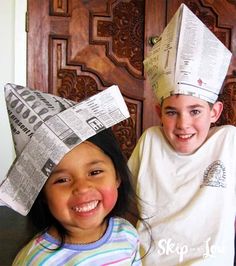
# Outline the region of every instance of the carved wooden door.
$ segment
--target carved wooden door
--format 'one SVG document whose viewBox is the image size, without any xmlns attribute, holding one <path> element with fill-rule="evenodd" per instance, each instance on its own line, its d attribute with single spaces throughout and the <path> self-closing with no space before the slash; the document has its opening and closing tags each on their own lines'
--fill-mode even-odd
<svg viewBox="0 0 236 266">
<path fill-rule="evenodd" d="M 164 13 L 160 12 L 164 7 L 164 1 L 156 1 L 132 0 L 128 1 L 100 0 L 93 1 L 67 0 L 56 1 L 40 0 L 28 0 L 29 21 L 28 44 L 28 86 L 39 89 L 77 101 L 81 101 L 82 99 L 108 87 L 116 83 L 120 88 L 130 111 L 131 118 L 113 127 L 114 131 L 126 156 L 129 157 L 140 135 L 144 129 L 158 122 L 152 103 L 153 98 L 150 88 L 145 80 L 142 61 L 148 49 L 147 34 L 159 33 L 164 26 Z M 149 14 L 148 18 L 145 22 L 145 12 Z"/>
<path fill-rule="evenodd" d="M 142 61 L 150 46 L 148 46 L 147 36 L 159 34 L 164 27 L 165 1 L 145 0 L 106 0 L 28 0 L 28 39 L 27 60 L 28 64 L 27 71 L 27 86 L 79 101 L 88 96 L 113 84 L 118 84 L 124 96 L 131 114 L 131 119 L 118 125 L 114 129 L 123 150 L 128 157 L 143 129 L 153 124 L 158 119 L 152 106 L 152 96 L 150 88 L 144 78 Z M 11 265 L 16 254 L 26 241 L 33 236 L 33 229 L 28 222 L 28 219 L 3 206 L 0 213 L 0 240 L 1 244 L 0 255 L 0 265 Z M 145 21 L 146 12 L 149 18 Z"/>
<path fill-rule="evenodd" d="M 159 35 L 182 2 L 183 2 L 222 40 L 225 45 L 235 53 L 236 32 L 234 25 L 236 25 L 236 10 L 235 5 L 231 0 L 215 1 L 189 0 L 185 1 L 175 0 L 162 1 L 154 0 L 98 0 L 94 1 L 66 0 L 28 0 L 29 23 L 28 42 L 28 86 L 79 101 L 88 96 L 113 84 L 119 85 L 130 111 L 131 118 L 115 126 L 114 131 L 126 156 L 129 157 L 140 135 L 144 129 L 159 122 L 153 107 L 153 96 L 149 84 L 145 79 L 142 62 L 151 46 L 147 42 L 151 36 Z M 236 60 L 234 55 L 222 98 L 225 103 L 225 108 L 219 124 L 236 124 L 235 89 L 235 78 L 233 74 L 235 70 Z"/>
</svg>

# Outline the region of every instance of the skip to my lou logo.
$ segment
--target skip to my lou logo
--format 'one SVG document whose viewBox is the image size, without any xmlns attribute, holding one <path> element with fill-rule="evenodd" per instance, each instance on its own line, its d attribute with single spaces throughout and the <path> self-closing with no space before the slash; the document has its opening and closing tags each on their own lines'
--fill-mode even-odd
<svg viewBox="0 0 236 266">
<path fill-rule="evenodd" d="M 206 259 L 211 257 L 215 257 L 216 255 L 221 253 L 222 255 L 224 252 L 224 248 L 218 246 L 213 244 L 211 244 L 211 238 L 208 238 L 205 242 L 204 240 L 203 244 L 196 248 L 190 247 L 187 246 L 189 245 L 180 244 L 175 242 L 170 238 L 166 239 L 161 239 L 158 241 L 158 245 L 157 252 L 158 256 L 166 256 L 174 254 L 177 254 L 179 258 L 179 263 L 183 262 L 184 257 L 187 253 L 192 252 L 200 251 L 201 253 L 202 258 Z"/>
</svg>

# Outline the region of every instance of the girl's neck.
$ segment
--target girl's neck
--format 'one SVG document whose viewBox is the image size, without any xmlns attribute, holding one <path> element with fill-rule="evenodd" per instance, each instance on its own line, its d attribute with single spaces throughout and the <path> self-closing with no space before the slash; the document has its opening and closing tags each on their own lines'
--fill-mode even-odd
<svg viewBox="0 0 236 266">
<path fill-rule="evenodd" d="M 104 221 L 99 227 L 90 229 L 72 228 L 66 228 L 67 232 L 65 236 L 65 243 L 70 244 L 87 244 L 95 242 L 99 240 L 105 233 L 108 225 L 108 221 L 104 219 Z M 55 238 L 60 241 L 60 236 L 57 229 L 53 226 L 49 228 L 48 233 Z"/>
</svg>

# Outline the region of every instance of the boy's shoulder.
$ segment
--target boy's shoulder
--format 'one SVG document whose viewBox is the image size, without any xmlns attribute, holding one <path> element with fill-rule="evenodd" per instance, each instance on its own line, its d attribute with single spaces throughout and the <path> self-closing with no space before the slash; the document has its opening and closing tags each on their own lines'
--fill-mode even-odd
<svg viewBox="0 0 236 266">
<path fill-rule="evenodd" d="M 166 137 L 165 139 L 164 134 L 161 126 L 157 125 L 158 126 L 152 126 L 146 129 L 143 133 L 139 140 L 139 142 L 143 143 L 149 143 L 150 145 L 150 142 L 160 143 L 161 146 L 164 143 L 166 143 Z"/>
<path fill-rule="evenodd" d="M 236 142 L 236 127 L 232 125 L 225 125 L 221 126 L 218 126 L 210 128 L 208 136 L 203 146 L 212 145 L 214 145 L 214 143 L 217 143 L 216 147 L 220 145 L 226 149 L 229 148 L 231 152 L 235 152 Z"/>
<path fill-rule="evenodd" d="M 148 128 L 143 132 L 142 136 L 151 136 L 149 137 L 154 136 L 159 136 L 163 134 L 162 131 L 161 127 L 157 125 L 156 126 L 152 126 Z"/>
<path fill-rule="evenodd" d="M 227 134 L 231 134 L 236 137 L 236 127 L 232 125 L 223 125 L 221 126 L 215 126 L 211 128 L 209 134 L 210 132 L 210 136 L 214 135 L 216 133 Z"/>
</svg>

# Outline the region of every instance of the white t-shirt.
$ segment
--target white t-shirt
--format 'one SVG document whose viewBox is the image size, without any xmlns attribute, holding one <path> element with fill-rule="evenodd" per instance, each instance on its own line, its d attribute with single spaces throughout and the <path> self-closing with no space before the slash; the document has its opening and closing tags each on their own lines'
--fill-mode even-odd
<svg viewBox="0 0 236 266">
<path fill-rule="evenodd" d="M 144 266 L 204 265 L 213 266 L 233 265 L 234 255 L 234 227 L 236 204 L 236 128 L 232 126 L 225 126 L 210 129 L 208 140 L 192 155 L 180 155 L 167 143 L 160 127 L 149 128 L 141 137 L 128 163 L 135 180 L 137 193 L 143 201 L 139 209 L 143 218 L 147 218 L 152 230 L 152 235 L 154 242 L 149 253 L 143 260 Z M 149 236 L 141 222 L 137 227 L 141 240 L 141 245 L 146 251 L 149 246 Z"/>
</svg>

